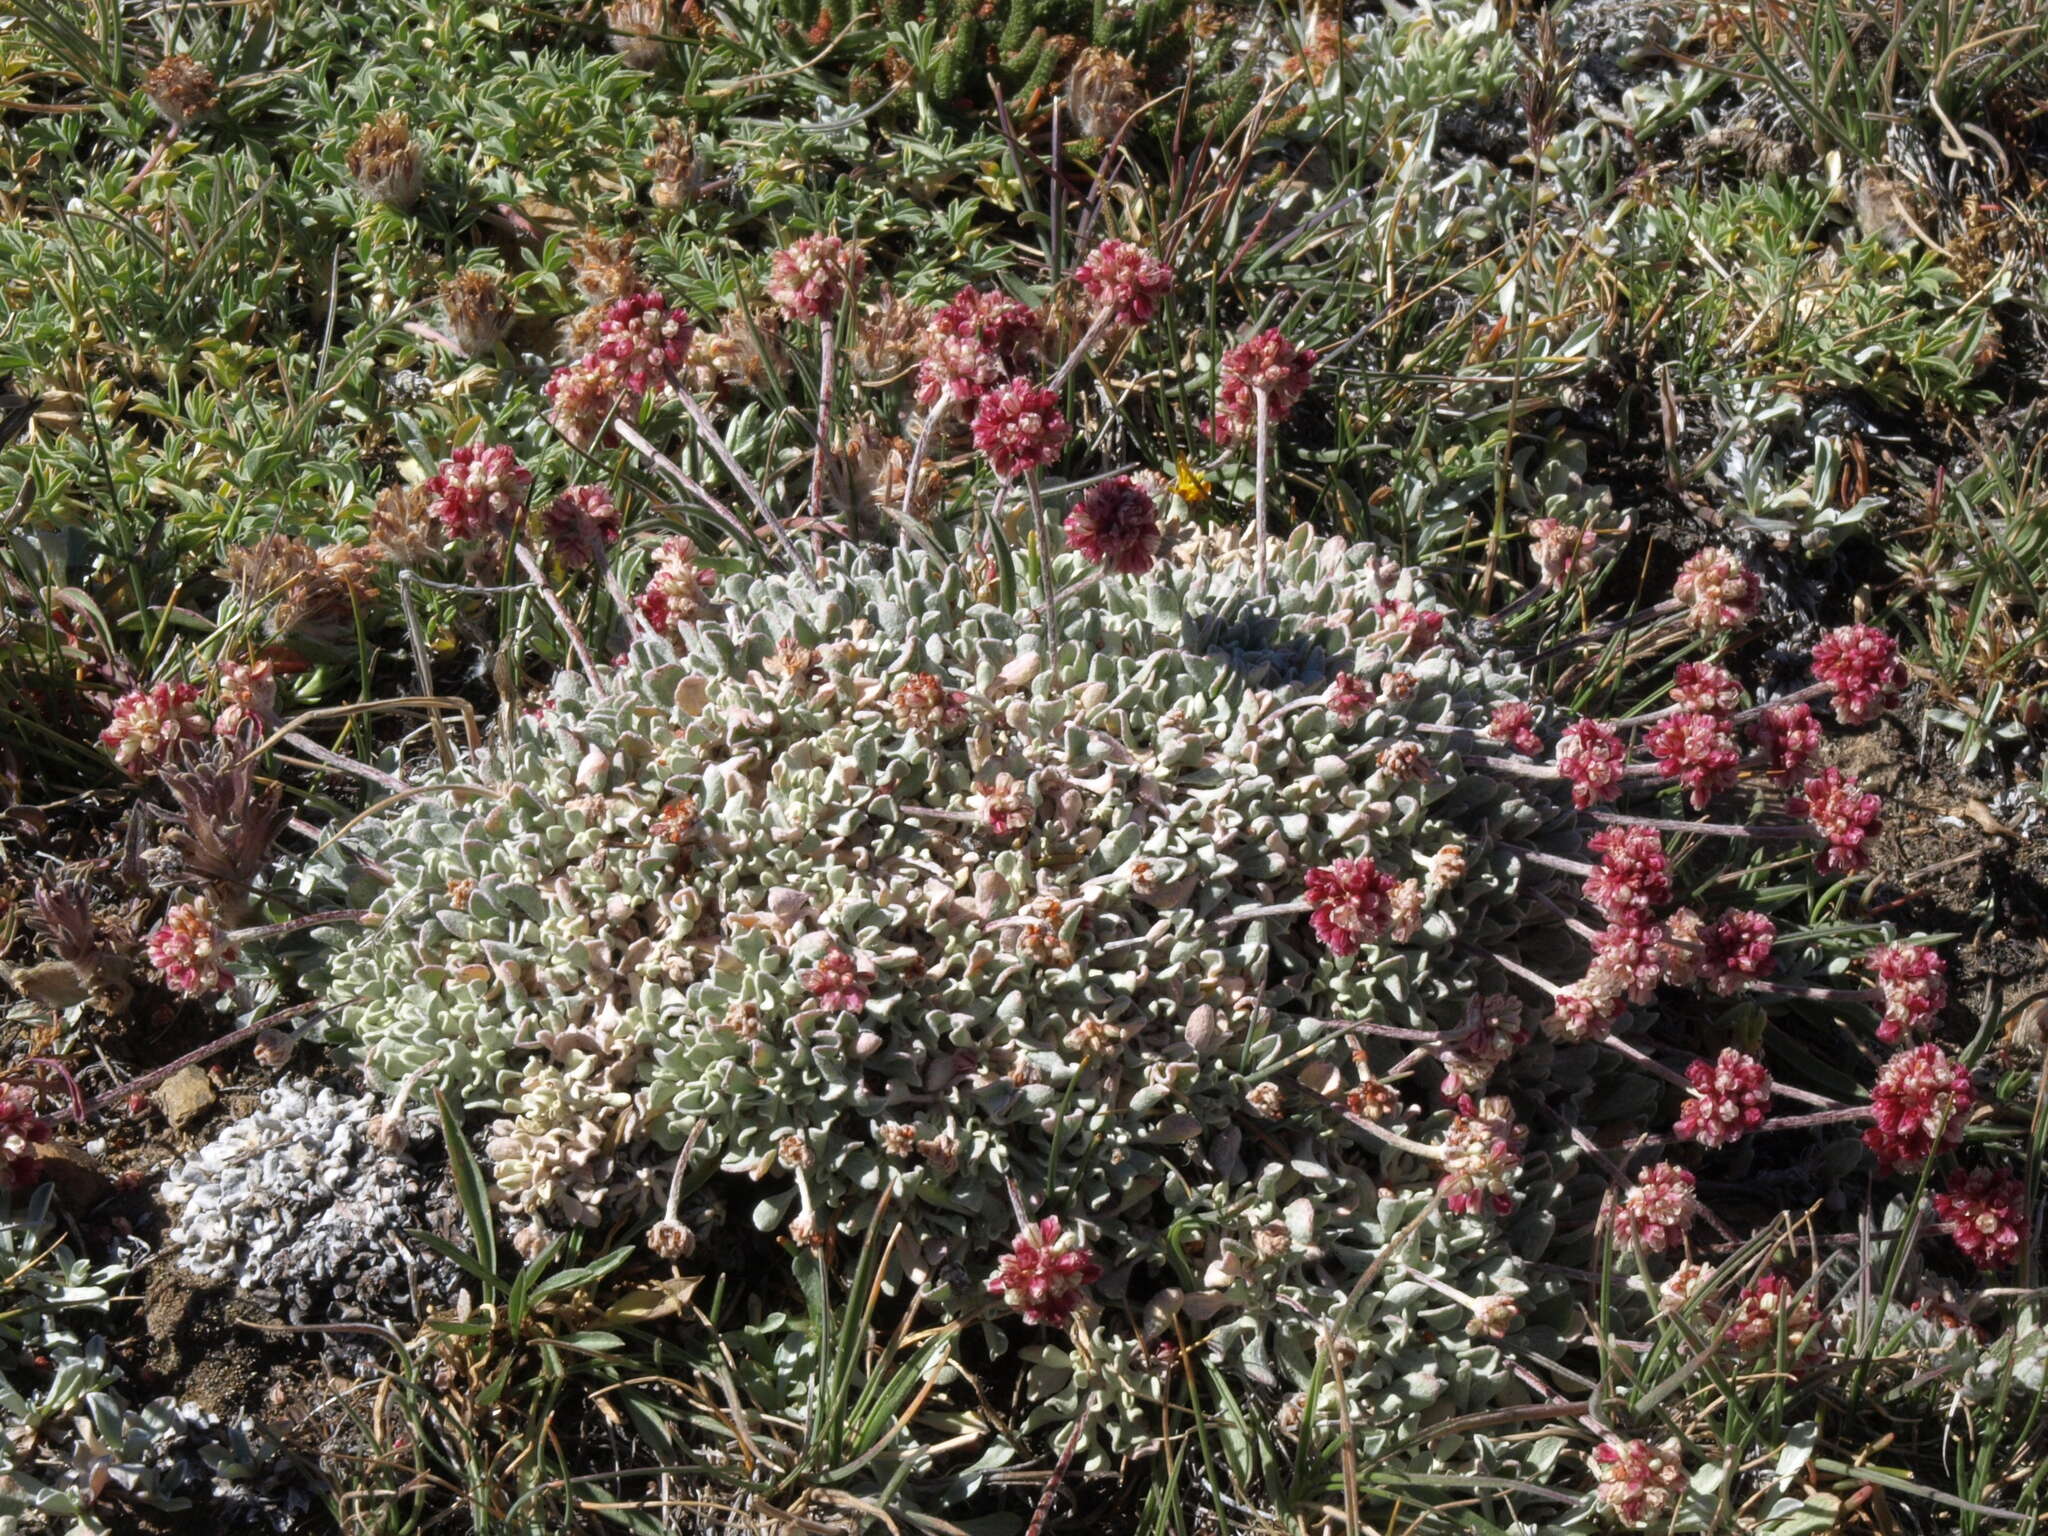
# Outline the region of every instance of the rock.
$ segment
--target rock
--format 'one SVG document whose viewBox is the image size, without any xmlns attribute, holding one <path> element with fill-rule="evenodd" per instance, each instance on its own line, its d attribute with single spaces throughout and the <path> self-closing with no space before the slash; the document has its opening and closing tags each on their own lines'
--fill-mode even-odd
<svg viewBox="0 0 2048 1536">
<path fill-rule="evenodd" d="M 155 1090 L 152 1097 L 173 1128 L 182 1130 L 204 1115 L 216 1102 L 217 1094 L 211 1080 L 202 1068 L 196 1065 L 187 1067 L 174 1074 Z"/>
<path fill-rule="evenodd" d="M 55 1186 L 57 1199 L 75 1215 L 88 1211 L 112 1192 L 112 1182 L 96 1156 L 70 1143 L 59 1139 L 36 1148 L 35 1182 L 47 1181 Z"/>
</svg>

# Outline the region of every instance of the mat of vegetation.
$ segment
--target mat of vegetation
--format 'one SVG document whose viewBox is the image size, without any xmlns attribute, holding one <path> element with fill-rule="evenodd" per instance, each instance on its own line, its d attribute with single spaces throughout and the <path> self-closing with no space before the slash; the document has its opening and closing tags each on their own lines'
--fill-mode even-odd
<svg viewBox="0 0 2048 1536">
<path fill-rule="evenodd" d="M 2044 1051 L 2048 1051 L 2048 18 L 2025 0 L 1635 0 L 1260 6 L 1245 0 L 618 0 L 535 6 L 9 0 L 0 44 L 0 1533 L 1108 1533 L 2019 1532 L 2039 1529 L 2048 1495 Z"/>
</svg>

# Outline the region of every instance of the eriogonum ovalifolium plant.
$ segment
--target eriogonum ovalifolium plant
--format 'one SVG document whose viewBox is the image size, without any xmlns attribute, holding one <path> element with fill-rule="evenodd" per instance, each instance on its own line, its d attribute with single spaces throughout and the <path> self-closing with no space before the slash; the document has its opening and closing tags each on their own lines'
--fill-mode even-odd
<svg viewBox="0 0 2048 1536">
<path fill-rule="evenodd" d="M 574 675 L 470 764 L 455 791 L 418 799 L 366 829 L 363 851 L 389 881 L 372 924 L 337 942 L 326 987 L 373 1078 L 403 1099 L 440 1088 L 491 1119 L 483 1141 L 497 1196 L 529 1252 L 557 1228 L 628 1220 L 681 1253 L 671 1181 L 723 1172 L 756 1181 L 755 1224 L 842 1255 L 879 1220 L 900 1221 L 890 1275 L 940 1305 L 1068 1331 L 1072 1343 L 1031 1347 L 1034 1425 L 1068 1422 L 1079 1393 L 1113 1382 L 1089 1444 L 1105 1452 L 1146 1434 L 1182 1339 L 1297 1404 L 1311 1377 L 1342 1389 L 1378 1449 L 1419 1409 L 1471 1410 L 1526 1395 L 1495 1340 L 1566 1319 L 1542 1254 L 1578 1155 L 1555 1112 L 1593 1090 L 1664 1120 L 1661 1155 L 1614 1174 L 1614 1237 L 1678 1264 L 1702 1208 L 1688 1167 L 1770 1127 L 1776 1090 L 1766 1061 L 1736 1047 L 1670 1060 L 1628 1043 L 1664 986 L 1768 996 L 1778 969 L 1770 918 L 1677 905 L 1664 817 L 1630 811 L 1632 798 L 1669 791 L 1669 811 L 1755 794 L 1754 826 L 1690 822 L 1711 840 L 1841 838 L 1800 820 L 1731 678 L 1696 664 L 1672 710 L 1636 721 L 1579 721 L 1527 704 L 1527 679 L 1465 638 L 1414 575 L 1360 547 L 1299 535 L 1275 555 L 1265 604 L 1243 541 L 1180 530 L 1167 556 L 1137 579 L 1060 555 L 1054 578 L 1094 584 L 1047 654 L 1040 616 L 1010 600 L 998 573 L 917 553 L 832 555 L 817 577 L 693 575 L 690 602 L 592 681 Z M 1968 1100 L 1966 1072 L 1918 1059 L 1886 1076 L 1871 1144 L 1887 1167 L 1951 1144 Z M 1912 1028 L 1940 1006 L 1939 959 L 1912 945 L 1876 951 L 1871 991 L 1822 992 Z M 1656 728 L 1674 718 L 1739 747 L 1702 782 Z M 1986 1256 L 2009 1247 L 1973 1184 L 1944 1217 Z"/>
</svg>

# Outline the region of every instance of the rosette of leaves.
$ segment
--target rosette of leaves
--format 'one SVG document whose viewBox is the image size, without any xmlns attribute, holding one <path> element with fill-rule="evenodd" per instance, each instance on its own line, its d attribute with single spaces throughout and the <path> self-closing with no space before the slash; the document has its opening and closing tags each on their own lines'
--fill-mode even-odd
<svg viewBox="0 0 2048 1536">
<path fill-rule="evenodd" d="M 456 781 L 365 826 L 357 847 L 387 880 L 377 922 L 336 940 L 326 983 L 345 1040 L 386 1087 L 440 1091 L 480 1117 L 498 1198 L 529 1230 L 655 1215 L 676 1149 L 693 1144 L 688 1177 L 756 1180 L 755 1225 L 849 1254 L 884 1206 L 899 1221 L 887 1278 L 958 1314 L 988 1305 L 982 1286 L 1023 1205 L 1079 1225 L 1106 1269 L 1069 1342 L 1033 1356 L 1043 1418 L 1087 1395 L 1112 1444 L 1148 1432 L 1174 1339 L 1200 1336 L 1205 1359 L 1274 1394 L 1328 1393 L 1336 1349 L 1358 1421 L 1386 1431 L 1421 1407 L 1464 1412 L 1518 1392 L 1497 1345 L 1467 1329 L 1469 1298 L 1519 1294 L 1530 1318 L 1544 1299 L 1526 1266 L 1548 1240 L 1544 1200 L 1516 1217 L 1450 1215 L 1426 1152 L 1451 1114 L 1431 1092 L 1392 1113 L 1393 1134 L 1354 1108 L 1353 1090 L 1407 1049 L 1357 1025 L 1453 1032 L 1480 989 L 1470 952 L 1514 948 L 1531 906 L 1513 844 L 1543 837 L 1561 813 L 1468 763 L 1459 744 L 1524 683 L 1515 672 L 1456 642 L 1421 649 L 1386 614 L 1431 606 L 1414 574 L 1304 531 L 1273 560 L 1273 598 L 1255 601 L 1249 555 L 1230 540 L 1202 541 L 1146 578 L 1090 588 L 1049 656 L 1017 581 L 917 552 L 833 555 L 816 587 L 786 576 L 732 576 L 676 643 L 643 635 L 599 684 L 564 674 L 550 702 L 468 763 Z M 1410 933 L 1333 957 L 1296 902 L 1308 868 L 1367 853 L 1394 876 L 1422 877 L 1447 847 L 1463 851 L 1458 878 L 1430 894 Z M 1324 696 L 1346 670 L 1382 702 L 1339 714 Z M 1063 555 L 1055 578 L 1083 583 L 1090 568 Z"/>
</svg>

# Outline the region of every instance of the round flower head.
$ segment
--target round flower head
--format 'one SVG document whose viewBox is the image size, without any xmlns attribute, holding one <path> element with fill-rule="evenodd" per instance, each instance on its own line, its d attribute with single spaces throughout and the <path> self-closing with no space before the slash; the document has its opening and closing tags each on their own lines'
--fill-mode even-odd
<svg viewBox="0 0 2048 1536">
<path fill-rule="evenodd" d="M 1100 1278 L 1101 1266 L 1075 1232 L 1063 1232 L 1059 1218 L 1050 1216 L 1024 1226 L 986 1284 L 986 1290 L 1020 1313 L 1028 1323 L 1065 1327 L 1084 1299 L 1087 1288 Z"/>
<path fill-rule="evenodd" d="M 1898 1053 L 1882 1067 L 1872 1093 L 1873 1126 L 1863 1138 L 1885 1172 L 1915 1170 L 1935 1152 L 1959 1144 L 1975 1094 L 1967 1068 L 1951 1060 L 1937 1044 L 1926 1043 Z"/>
<path fill-rule="evenodd" d="M 1646 915 L 1672 900 L 1669 863 L 1660 835 L 1654 828 L 1627 825 L 1606 828 L 1589 840 L 1589 848 L 1600 855 L 1600 864 L 1586 880 L 1584 896 L 1606 919 L 1615 923 Z"/>
<path fill-rule="evenodd" d="M 670 388 L 673 375 L 683 367 L 689 355 L 694 330 L 686 318 L 657 294 L 645 291 L 627 295 L 611 304 L 601 323 L 595 356 L 610 364 L 619 387 L 635 396 Z"/>
<path fill-rule="evenodd" d="M 1867 866 L 1870 858 L 1864 846 L 1881 821 L 1882 801 L 1877 794 L 1861 791 L 1857 778 L 1830 767 L 1807 779 L 1798 795 L 1788 798 L 1787 807 L 1793 814 L 1807 817 L 1830 845 L 1820 861 L 1823 869 L 1835 873 L 1849 873 Z"/>
<path fill-rule="evenodd" d="M 1587 977 L 1597 986 L 1614 991 L 1636 1002 L 1648 1002 L 1664 975 L 1667 933 L 1661 924 L 1649 921 L 1639 913 L 1632 913 L 1590 937 L 1594 958 Z"/>
<path fill-rule="evenodd" d="M 1776 926 L 1767 915 L 1749 910 L 1726 913 L 1703 934 L 1698 970 L 1711 992 L 1729 997 L 1742 990 L 1748 982 L 1766 978 L 1776 970 L 1775 948 Z"/>
<path fill-rule="evenodd" d="M 34 1090 L 24 1083 L 0 1084 L 0 1189 L 27 1189 L 38 1181 L 39 1158 L 33 1148 L 51 1139 L 51 1126 L 36 1110 Z"/>
<path fill-rule="evenodd" d="M 1693 1174 L 1673 1164 L 1661 1163 L 1646 1169 L 1611 1212 L 1610 1225 L 1616 1239 L 1655 1254 L 1678 1248 L 1699 1213 Z"/>
<path fill-rule="evenodd" d="M 1732 1307 L 1726 1336 L 1733 1347 L 1744 1355 L 1767 1355 L 1775 1353 L 1781 1344 L 1788 1359 L 1805 1353 L 1819 1319 L 1818 1307 L 1810 1292 L 1805 1293 L 1788 1277 L 1771 1271 L 1756 1278 L 1740 1291 Z"/>
<path fill-rule="evenodd" d="M 1058 395 L 1025 379 L 1014 379 L 982 396 L 972 422 L 975 448 L 987 456 L 995 472 L 1005 480 L 1046 467 L 1057 459 L 1069 436 L 1068 424 L 1058 410 Z"/>
<path fill-rule="evenodd" d="M 620 534 L 619 512 L 609 490 L 601 485 L 589 484 L 568 487 L 549 504 L 542 515 L 544 533 L 551 549 L 568 569 L 583 569 L 598 563 L 607 547 L 616 542 Z"/>
<path fill-rule="evenodd" d="M 1327 704 L 1332 713 L 1345 725 L 1355 724 L 1376 703 L 1378 695 L 1370 682 L 1347 670 L 1340 671 L 1333 680 L 1327 695 Z"/>
<path fill-rule="evenodd" d="M 1207 426 L 1208 433 L 1218 443 L 1233 444 L 1244 440 L 1256 430 L 1258 394 L 1265 394 L 1269 421 L 1278 422 L 1288 416 L 1310 385 L 1310 371 L 1318 356 L 1313 349 L 1297 347 L 1275 328 L 1254 335 L 1224 353 L 1219 370 L 1220 385 L 1216 413 Z"/>
<path fill-rule="evenodd" d="M 1544 743 L 1534 728 L 1535 713 L 1533 707 L 1522 701 L 1509 699 L 1493 706 L 1485 735 L 1490 739 L 1510 747 L 1516 752 L 1533 757 L 1543 754 Z"/>
<path fill-rule="evenodd" d="M 1645 735 L 1645 744 L 1663 773 L 1674 778 L 1688 791 L 1689 804 L 1696 810 L 1705 810 L 1715 795 L 1736 786 L 1741 752 L 1726 721 L 1718 715 L 1702 713 L 1680 713 L 1655 723 Z"/>
<path fill-rule="evenodd" d="M 1609 1439 L 1589 1453 L 1595 1480 L 1595 1500 L 1600 1509 L 1616 1522 L 1631 1529 L 1650 1529 L 1659 1526 L 1675 1507 L 1686 1483 L 1679 1441 L 1669 1440 L 1660 1445 L 1639 1439 L 1625 1440 Z"/>
<path fill-rule="evenodd" d="M 168 55 L 143 78 L 143 93 L 158 112 L 173 128 L 183 130 L 198 117 L 218 105 L 215 76 L 209 69 L 187 54 Z"/>
<path fill-rule="evenodd" d="M 1069 545 L 1099 567 L 1122 574 L 1140 574 L 1150 569 L 1158 552 L 1160 529 L 1156 507 L 1151 496 L 1129 476 L 1117 476 L 1090 486 L 1063 521 Z"/>
<path fill-rule="evenodd" d="M 1967 1257 L 1986 1270 L 2009 1268 L 2021 1259 L 2028 1231 L 2024 1182 L 2009 1173 L 1980 1168 L 1951 1173 L 1944 1192 L 1934 1194 L 1933 1203 L 1943 1229 Z"/>
<path fill-rule="evenodd" d="M 1695 1193 L 1693 1175 L 1675 1163 L 1661 1163 L 1646 1168 L 1614 1208 L 1611 1224 L 1617 1242 L 1634 1244 L 1652 1253 L 1665 1253 L 1686 1240 L 1686 1229 L 1700 1218 L 1700 1199 Z"/>
<path fill-rule="evenodd" d="M 150 961 L 172 991 L 184 996 L 198 996 L 222 990 L 230 983 L 223 966 L 236 958 L 236 949 L 220 925 L 211 903 L 203 897 L 169 907 L 160 925 L 150 934 L 147 945 Z"/>
<path fill-rule="evenodd" d="M 110 724 L 99 734 L 99 744 L 113 755 L 117 765 L 135 777 L 175 762 L 187 748 L 212 734 L 212 723 L 198 704 L 199 689 L 183 682 L 163 682 L 126 694 L 116 702 Z"/>
<path fill-rule="evenodd" d="M 1572 787 L 1573 804 L 1582 810 L 1618 798 L 1627 751 L 1617 734 L 1603 723 L 1589 719 L 1576 722 L 1562 731 L 1556 751 L 1556 768 Z"/>
<path fill-rule="evenodd" d="M 637 602 L 641 618 L 656 632 L 674 639 L 681 631 L 681 625 L 701 617 L 706 612 L 708 595 L 716 583 L 715 573 L 698 565 L 694 543 L 685 535 L 668 538 L 655 552 L 646 585 Z"/>
<path fill-rule="evenodd" d="M 1685 1071 L 1692 1090 L 1673 1129 L 1680 1140 L 1691 1140 L 1712 1148 L 1725 1147 L 1762 1125 L 1767 1117 L 1772 1085 L 1769 1074 L 1760 1062 L 1732 1048 L 1724 1048 L 1714 1061 L 1696 1060 Z"/>
<path fill-rule="evenodd" d="M 1671 693 L 1673 702 L 1681 711 L 1713 715 L 1729 715 L 1740 706 L 1742 693 L 1740 684 L 1730 672 L 1712 661 L 1678 663 Z"/>
<path fill-rule="evenodd" d="M 1807 762 L 1820 746 L 1821 736 L 1819 723 L 1807 703 L 1766 705 L 1748 725 L 1750 740 L 1765 753 L 1769 773 L 1781 784 L 1788 784 L 1799 777 Z"/>
<path fill-rule="evenodd" d="M 505 530 L 524 506 L 533 474 L 518 464 L 511 446 L 500 444 L 481 447 L 469 444 L 455 449 L 436 474 L 422 485 L 428 515 L 440 522 L 451 538 L 469 538 Z"/>
<path fill-rule="evenodd" d="M 1475 1101 L 1463 1097 L 1443 1143 L 1442 1174 L 1437 1185 L 1446 1209 L 1461 1216 L 1489 1211 L 1499 1216 L 1513 1211 L 1512 1180 L 1521 1163 L 1520 1146 L 1528 1130 L 1515 1122 L 1511 1101 L 1498 1095 Z"/>
<path fill-rule="evenodd" d="M 1832 689 L 1832 703 L 1837 719 L 1848 725 L 1868 723 L 1880 716 L 1904 682 L 1904 669 L 1897 659 L 1897 644 L 1880 630 L 1863 624 L 1836 629 L 1816 643 L 1811 654 L 1813 674 Z"/>
<path fill-rule="evenodd" d="M 819 320 L 837 313 L 848 292 L 857 289 L 865 273 L 866 259 L 859 245 L 845 241 L 836 234 L 814 234 L 773 253 L 767 294 L 791 320 Z"/>
<path fill-rule="evenodd" d="M 1310 869 L 1305 878 L 1305 897 L 1311 908 L 1311 926 L 1317 937 L 1339 958 L 1354 954 L 1361 943 L 1376 940 L 1391 920 L 1390 895 L 1398 881 L 1381 870 L 1369 855 L 1358 859 L 1340 859 L 1325 867 Z"/>
<path fill-rule="evenodd" d="M 382 113 L 360 131 L 345 153 L 345 166 L 359 193 L 368 199 L 402 211 L 410 208 L 418 199 L 424 180 L 422 147 L 412 134 L 408 116 L 400 111 Z"/>
<path fill-rule="evenodd" d="M 1122 240 L 1110 239 L 1100 243 L 1074 274 L 1099 313 L 1110 315 L 1119 325 L 1135 325 L 1151 320 L 1173 283 L 1170 268 L 1142 248 Z"/>
<path fill-rule="evenodd" d="M 617 370 L 603 358 L 592 355 L 554 370 L 543 390 L 549 404 L 548 421 L 557 433 L 575 448 L 588 449 L 594 446 L 610 419 L 625 404 Z"/>
<path fill-rule="evenodd" d="M 1865 956 L 1865 964 L 1875 976 L 1884 1001 L 1884 1016 L 1876 1035 L 1882 1042 L 1895 1043 L 1906 1035 L 1932 1028 L 1948 1001 L 1945 960 L 1931 948 L 1908 944 L 1889 944 L 1874 948 Z"/>
<path fill-rule="evenodd" d="M 1043 319 L 1031 308 L 1000 293 L 965 287 L 951 300 L 933 311 L 928 323 L 928 335 L 970 341 L 995 357 L 1006 373 L 1019 371 L 1039 345 L 1043 334 Z"/>
<path fill-rule="evenodd" d="M 1532 520 L 1528 525 L 1532 554 L 1544 585 L 1558 587 L 1587 565 L 1599 542 L 1598 532 L 1590 527 L 1581 527 L 1543 516 Z"/>
<path fill-rule="evenodd" d="M 1007 372 L 1000 356 L 974 337 L 935 332 L 925 340 L 915 394 L 918 406 L 928 411 L 977 401 L 1004 381 Z"/>
<path fill-rule="evenodd" d="M 869 994 L 855 958 L 844 949 L 835 946 L 824 953 L 814 966 L 801 974 L 799 980 L 821 1007 L 830 1012 L 860 1013 L 867 1008 Z"/>
<path fill-rule="evenodd" d="M 1674 598 L 1688 609 L 1692 625 L 1711 637 L 1745 624 L 1755 613 L 1759 594 L 1754 577 L 1736 556 L 1724 549 L 1710 547 L 1698 551 L 1685 562 L 1674 585 Z"/>
</svg>

